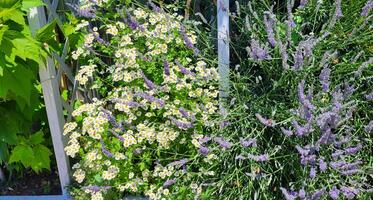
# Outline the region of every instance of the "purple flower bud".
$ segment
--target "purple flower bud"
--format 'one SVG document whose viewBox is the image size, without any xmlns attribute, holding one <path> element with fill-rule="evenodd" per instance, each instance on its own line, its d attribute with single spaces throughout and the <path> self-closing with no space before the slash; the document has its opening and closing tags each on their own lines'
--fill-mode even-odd
<svg viewBox="0 0 373 200">
<path fill-rule="evenodd" d="M 295 60 L 294 64 L 293 69 L 297 71 L 298 70 L 302 67 L 304 60 L 302 49 L 303 47 L 300 45 L 298 45 L 298 46 L 295 53 Z"/>
<path fill-rule="evenodd" d="M 76 14 L 77 16 L 82 17 L 91 18 L 95 18 L 96 16 L 95 11 L 96 13 L 96 9 L 90 6 L 86 6 L 83 8 L 78 5 L 67 3 L 65 4 L 67 5 L 72 8 L 72 9 Z"/>
<path fill-rule="evenodd" d="M 341 167 L 347 163 L 343 160 L 339 160 L 341 161 L 334 161 L 330 162 L 330 166 L 334 169 L 337 169 Z"/>
<path fill-rule="evenodd" d="M 327 163 L 325 162 L 323 157 L 322 156 L 319 160 L 319 168 L 321 172 L 325 172 L 327 169 Z"/>
<path fill-rule="evenodd" d="M 243 160 L 247 159 L 247 158 L 241 155 L 239 155 L 235 157 L 235 160 Z"/>
<path fill-rule="evenodd" d="M 368 94 L 365 94 L 365 96 L 366 100 L 371 101 L 373 100 L 373 91 Z"/>
<path fill-rule="evenodd" d="M 103 190 L 108 190 L 112 188 L 111 186 L 85 186 L 81 188 L 84 190 L 89 190 L 95 192 L 99 192 Z"/>
<path fill-rule="evenodd" d="M 199 153 L 202 155 L 207 156 L 208 155 L 210 151 L 209 148 L 206 147 L 201 145 L 199 149 Z"/>
<path fill-rule="evenodd" d="M 295 200 L 296 197 L 292 195 L 284 188 L 280 187 L 280 189 L 282 193 L 283 194 L 285 199 L 288 200 Z"/>
<path fill-rule="evenodd" d="M 317 176 L 316 175 L 317 171 L 316 173 L 316 168 L 312 167 L 311 166 L 310 173 L 310 178 L 313 179 Z"/>
<path fill-rule="evenodd" d="M 258 162 L 262 162 L 267 161 L 269 160 L 269 156 L 268 154 L 256 155 L 248 154 L 248 158 Z"/>
<path fill-rule="evenodd" d="M 257 140 L 255 139 L 246 139 L 246 140 L 240 137 L 240 144 L 244 147 L 246 148 L 252 146 L 252 147 L 256 147 L 257 145 Z"/>
<path fill-rule="evenodd" d="M 306 193 L 303 187 L 300 191 L 299 189 L 298 196 L 300 199 L 305 199 L 306 197 Z"/>
<path fill-rule="evenodd" d="M 329 79 L 331 70 L 327 67 L 323 67 L 325 68 L 321 71 L 319 78 L 320 78 L 321 85 L 322 83 L 322 88 L 323 92 L 328 92 L 329 90 L 329 86 L 330 84 Z"/>
<path fill-rule="evenodd" d="M 215 137 L 214 140 L 216 142 L 222 147 L 226 149 L 230 148 L 232 145 L 230 142 L 225 140 L 224 138 L 220 137 Z"/>
<path fill-rule="evenodd" d="M 195 74 L 183 66 L 182 65 L 178 60 L 175 60 L 176 65 L 179 67 L 181 73 L 185 75 L 188 75 L 195 76 Z"/>
<path fill-rule="evenodd" d="M 134 96 L 140 97 L 145 99 L 149 101 L 149 102 L 153 102 L 157 103 L 160 107 L 164 107 L 165 103 L 162 99 L 158 99 L 147 93 L 143 92 L 138 92 L 137 94 L 136 92 Z"/>
<path fill-rule="evenodd" d="M 346 155 L 351 155 L 355 154 L 362 149 L 362 145 L 360 144 L 358 144 L 358 145 L 354 147 L 350 147 L 346 149 L 344 150 L 346 151 L 344 151 Z"/>
<path fill-rule="evenodd" d="M 304 8 L 308 2 L 308 0 L 300 0 L 300 3 L 299 8 Z"/>
<path fill-rule="evenodd" d="M 282 43 L 280 39 L 278 42 L 281 56 L 282 60 L 282 64 L 284 69 L 286 70 L 289 69 L 288 60 L 287 46 Z"/>
<path fill-rule="evenodd" d="M 364 132 L 371 133 L 373 129 L 373 120 L 369 122 L 368 125 L 366 125 L 364 129 L 366 131 Z"/>
<path fill-rule="evenodd" d="M 347 176 L 361 172 L 361 170 L 359 169 L 350 169 L 352 170 L 347 170 L 339 172 L 343 175 L 346 176 Z"/>
<path fill-rule="evenodd" d="M 324 196 L 326 189 L 324 188 L 321 189 L 314 192 L 311 198 L 313 200 L 317 200 L 322 197 Z"/>
<path fill-rule="evenodd" d="M 164 181 L 163 188 L 167 188 L 172 185 L 176 183 L 177 179 L 176 181 L 176 178 L 172 179 L 168 179 L 165 183 Z"/>
<path fill-rule="evenodd" d="M 336 151 L 332 153 L 332 157 L 335 161 L 337 159 L 344 154 L 344 151 L 338 150 L 336 150 Z"/>
<path fill-rule="evenodd" d="M 260 122 L 265 125 L 270 127 L 274 127 L 276 125 L 275 121 L 274 121 L 271 119 L 267 119 L 263 117 L 263 116 L 258 113 L 255 114 L 255 115 Z"/>
<path fill-rule="evenodd" d="M 355 188 L 351 187 L 341 186 L 340 190 L 341 190 L 344 196 L 348 199 L 354 199 L 356 195 L 357 196 L 359 194 L 359 190 Z"/>
<path fill-rule="evenodd" d="M 196 48 L 195 48 L 193 44 L 190 40 L 187 34 L 184 26 L 180 26 L 180 32 L 184 40 L 184 42 L 187 48 L 191 49 L 192 50 L 193 50 L 195 56 L 197 56 L 199 54 L 199 50 Z"/>
<path fill-rule="evenodd" d="M 284 135 L 289 137 L 293 135 L 294 133 L 290 130 L 285 129 L 285 128 L 282 127 L 280 128 L 282 132 Z"/>
<path fill-rule="evenodd" d="M 173 117 L 169 117 L 169 118 L 173 124 L 177 126 L 178 128 L 183 129 L 185 130 L 193 127 L 193 124 L 189 122 L 182 122 L 178 120 Z"/>
<path fill-rule="evenodd" d="M 211 137 L 207 136 L 205 136 L 199 139 L 199 143 L 203 144 L 204 143 L 209 142 L 211 139 Z"/>
<path fill-rule="evenodd" d="M 329 195 L 333 200 L 337 200 L 339 198 L 340 190 L 336 188 L 338 187 L 334 186 L 333 186 L 332 190 L 329 191 Z"/>
<path fill-rule="evenodd" d="M 373 7 L 373 0 L 369 0 L 362 9 L 361 14 L 361 16 L 367 17 L 370 11 Z"/>
<path fill-rule="evenodd" d="M 168 164 L 167 166 L 179 166 L 180 167 L 185 165 L 188 161 L 188 159 L 184 158 L 186 159 L 182 159 L 180 160 L 174 161 Z"/>
<path fill-rule="evenodd" d="M 335 16 L 338 18 L 336 19 L 343 17 L 341 6 L 341 0 L 336 0 L 336 5 Z"/>
<path fill-rule="evenodd" d="M 180 107 L 179 110 L 180 114 L 184 117 L 186 118 L 190 116 L 189 115 L 188 113 L 184 108 Z"/>
<path fill-rule="evenodd" d="M 304 93 L 304 90 L 305 82 L 303 79 L 298 85 L 298 96 L 299 100 L 301 103 L 303 105 L 308 108 L 312 110 L 316 108 L 311 104 L 311 103 L 306 97 Z"/>
<path fill-rule="evenodd" d="M 164 74 L 168 76 L 170 75 L 170 67 L 168 61 L 165 60 L 164 63 Z"/>
<path fill-rule="evenodd" d="M 301 147 L 298 145 L 295 146 L 295 147 L 299 153 L 300 155 L 305 156 L 309 155 L 310 151 L 309 149 L 305 149 Z"/>
<path fill-rule="evenodd" d="M 148 5 L 152 8 L 154 12 L 160 13 L 162 10 L 159 6 L 156 5 L 150 0 L 148 1 Z"/>
<path fill-rule="evenodd" d="M 144 80 L 145 84 L 148 88 L 148 89 L 153 90 L 157 88 L 157 87 L 152 81 L 147 78 L 143 72 L 141 72 L 141 74 Z"/>
<path fill-rule="evenodd" d="M 256 61 L 260 61 L 270 59 L 270 55 L 269 55 L 267 50 L 266 48 L 261 46 L 259 42 L 253 38 L 252 40 L 251 38 L 251 46 L 247 48 L 247 50 L 251 58 Z"/>
<path fill-rule="evenodd" d="M 273 18 L 272 17 L 270 12 L 265 12 L 264 17 L 264 22 L 266 29 L 268 40 L 268 42 L 272 45 L 270 46 L 275 47 L 276 43 L 276 40 L 275 40 L 273 27 L 275 22 Z"/>
</svg>

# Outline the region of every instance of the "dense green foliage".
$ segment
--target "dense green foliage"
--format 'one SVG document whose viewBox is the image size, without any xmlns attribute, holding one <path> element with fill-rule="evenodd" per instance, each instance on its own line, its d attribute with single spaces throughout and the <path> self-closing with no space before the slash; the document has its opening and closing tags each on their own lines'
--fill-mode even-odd
<svg viewBox="0 0 373 200">
<path fill-rule="evenodd" d="M 42 47 L 42 43 L 31 36 L 30 30 L 26 20 L 26 13 L 32 7 L 42 5 L 42 1 L 32 0 L 2 0 L 0 3 L 0 114 L 0 164 L 5 164 L 8 171 L 24 169 L 22 167 L 31 167 L 34 171 L 39 172 L 43 169 L 50 169 L 50 159 L 51 151 L 45 146 L 43 128 L 46 120 L 43 105 L 41 101 L 41 87 L 38 81 L 38 69 L 43 63 L 47 53 Z"/>
</svg>

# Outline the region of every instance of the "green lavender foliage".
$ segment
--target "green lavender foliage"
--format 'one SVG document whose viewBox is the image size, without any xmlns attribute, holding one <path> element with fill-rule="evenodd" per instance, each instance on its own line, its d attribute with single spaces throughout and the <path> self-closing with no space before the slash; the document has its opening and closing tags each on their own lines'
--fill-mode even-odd
<svg viewBox="0 0 373 200">
<path fill-rule="evenodd" d="M 231 49 L 232 53 L 232 87 L 231 96 L 235 103 L 230 106 L 230 116 L 226 119 L 233 123 L 223 131 L 227 138 L 248 137 L 254 137 L 258 139 L 258 148 L 265 151 L 269 152 L 271 156 L 269 162 L 258 166 L 248 163 L 235 162 L 234 157 L 240 153 L 226 153 L 217 166 L 220 166 L 220 187 L 211 187 L 211 193 L 223 199 L 230 199 L 235 196 L 244 199 L 284 199 L 279 188 L 300 185 L 306 181 L 309 175 L 301 166 L 298 153 L 294 147 L 298 144 L 306 144 L 311 141 L 307 139 L 300 140 L 285 137 L 279 127 L 289 127 L 294 117 L 290 110 L 298 107 L 297 85 L 302 79 L 306 79 L 307 85 L 314 87 L 314 94 L 321 90 L 319 76 L 321 70 L 320 63 L 325 52 L 338 52 L 338 56 L 331 61 L 331 88 L 346 81 L 357 88 L 351 98 L 357 103 L 351 126 L 354 127 L 354 137 L 362 139 L 364 147 L 357 157 L 363 161 L 362 174 L 359 178 L 366 181 L 372 178 L 371 170 L 372 162 L 372 136 L 363 130 L 372 118 L 372 102 L 366 100 L 364 95 L 372 91 L 372 65 L 368 65 L 361 77 L 355 78 L 354 74 L 362 64 L 372 56 L 372 47 L 373 35 L 370 27 L 371 19 L 365 22 L 366 18 L 359 15 L 366 1 L 342 1 L 342 9 L 344 17 L 338 20 L 334 26 L 328 27 L 335 8 L 333 1 L 310 1 L 305 9 L 293 9 L 293 15 L 296 25 L 291 34 L 292 44 L 288 47 L 289 59 L 289 65 L 293 64 L 293 56 L 297 45 L 301 39 L 301 34 L 307 34 L 311 32 L 318 38 L 326 31 L 331 34 L 315 46 L 312 57 L 300 71 L 284 70 L 278 46 L 269 50 L 272 58 L 264 61 L 255 61 L 249 57 L 246 48 L 250 43 L 251 37 L 257 37 L 261 43 L 267 43 L 267 35 L 263 21 L 263 12 L 268 11 L 275 2 L 263 0 L 251 2 L 252 10 L 249 9 L 247 1 L 240 1 L 240 14 L 238 14 L 236 5 L 230 7 L 236 13 L 232 15 Z M 278 21 L 275 31 L 277 37 L 284 41 L 286 37 L 286 26 L 283 21 L 287 18 L 286 9 L 286 2 L 276 1 L 273 11 Z M 257 120 L 254 113 L 259 113 L 271 119 L 275 120 L 278 126 L 274 128 L 266 127 Z M 245 176 L 245 172 L 250 172 L 250 168 L 256 168 L 257 173 L 260 178 L 255 179 Z M 322 175 L 319 182 L 323 182 L 325 187 L 331 187 L 325 183 L 336 177 Z M 247 30 L 246 16 L 248 16 L 252 30 Z M 247 187 L 234 187 L 234 183 L 238 181 Z M 359 199 L 369 199 L 368 194 L 364 193 L 359 196 Z M 346 178 L 346 182 L 354 180 L 357 176 Z M 317 189 L 316 185 L 309 185 Z M 328 95 L 327 100 L 333 97 Z"/>
</svg>

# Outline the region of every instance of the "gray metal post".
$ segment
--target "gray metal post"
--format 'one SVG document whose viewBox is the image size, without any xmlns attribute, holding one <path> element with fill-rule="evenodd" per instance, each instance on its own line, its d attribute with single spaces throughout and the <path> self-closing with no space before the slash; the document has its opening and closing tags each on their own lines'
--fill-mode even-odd
<svg viewBox="0 0 373 200">
<path fill-rule="evenodd" d="M 59 88 L 59 80 L 55 79 L 57 77 L 55 64 L 53 59 L 48 57 L 45 66 L 40 66 L 39 73 L 42 86 L 44 99 L 47 112 L 49 125 L 52 137 L 53 144 L 59 175 L 61 185 L 63 194 L 67 196 L 67 191 L 65 188 L 70 182 L 70 174 L 69 170 L 70 168 L 68 158 L 64 151 L 64 141 L 63 134 L 64 118 L 60 93 Z M 47 24 L 46 14 L 43 7 L 38 7 L 31 9 L 28 15 L 28 19 L 31 31 L 34 34 L 42 27 Z"/>
<path fill-rule="evenodd" d="M 218 0 L 217 4 L 218 24 L 218 58 L 219 66 L 218 66 L 220 78 L 220 96 L 221 100 L 227 97 L 228 97 L 229 87 L 229 57 L 230 53 L 229 46 L 229 0 Z"/>
</svg>

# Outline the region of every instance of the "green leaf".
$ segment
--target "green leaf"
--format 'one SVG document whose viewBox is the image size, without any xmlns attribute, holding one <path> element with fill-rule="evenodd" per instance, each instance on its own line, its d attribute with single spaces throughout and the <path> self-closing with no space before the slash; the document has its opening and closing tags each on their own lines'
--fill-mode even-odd
<svg viewBox="0 0 373 200">
<path fill-rule="evenodd" d="M 94 177 L 97 182 L 101 183 L 103 180 L 100 174 L 96 174 Z"/>
<path fill-rule="evenodd" d="M 20 125 L 18 119 L 22 118 L 16 113 L 18 112 L 11 112 L 7 110 L 0 107 L 0 114 L 1 112 L 0 119 L 0 143 L 5 143 L 13 145 L 17 144 L 18 139 L 17 138 L 17 133 L 20 132 Z"/>
<path fill-rule="evenodd" d="M 5 143 L 0 142 L 0 164 L 2 164 L 7 161 L 9 156 L 8 145 Z"/>
<path fill-rule="evenodd" d="M 21 25 L 26 25 L 24 17 L 24 13 L 16 8 L 17 7 L 11 7 L 13 8 L 9 8 L 0 10 L 0 18 L 3 18 L 4 21 L 11 20 Z"/>
<path fill-rule="evenodd" d="M 9 161 L 9 163 L 20 162 L 25 166 L 23 167 L 29 167 L 35 158 L 33 150 L 30 146 L 24 145 L 19 145 L 15 147 L 12 152 Z"/>
<path fill-rule="evenodd" d="M 37 155 L 31 164 L 31 168 L 36 172 L 40 172 L 42 169 L 46 169 L 50 170 L 50 157 L 52 154 L 52 153 L 46 146 L 39 144 L 33 148 L 33 151 L 36 156 Z"/>
<path fill-rule="evenodd" d="M 21 65 L 18 65 L 20 66 L 10 68 L 8 67 L 3 68 L 3 76 L 0 76 L 0 98 L 6 98 L 9 92 L 19 97 L 24 99 L 27 103 L 28 104 L 30 104 L 30 98 L 32 86 L 32 82 L 35 78 L 35 76 L 32 71 Z"/>
<path fill-rule="evenodd" d="M 39 6 L 46 5 L 41 1 L 43 0 L 24 0 L 22 1 L 22 5 L 21 9 L 24 11 L 29 11 L 29 9 L 33 7 L 37 7 Z"/>
<path fill-rule="evenodd" d="M 58 42 L 56 39 L 56 35 L 55 28 L 57 24 L 57 21 L 55 20 L 50 23 L 49 23 L 37 31 L 36 36 L 36 40 L 42 43 L 46 43 L 56 51 L 58 48 Z"/>
<path fill-rule="evenodd" d="M 9 8 L 13 6 L 18 0 L 0 0 L 0 8 Z"/>
<path fill-rule="evenodd" d="M 6 31 L 10 28 L 6 25 L 0 25 L 0 46 L 2 41 L 3 35 L 5 32 Z"/>
<path fill-rule="evenodd" d="M 40 131 L 36 133 L 32 135 L 31 135 L 28 141 L 30 144 L 35 145 L 42 143 L 44 140 L 44 135 L 42 131 Z"/>
</svg>

